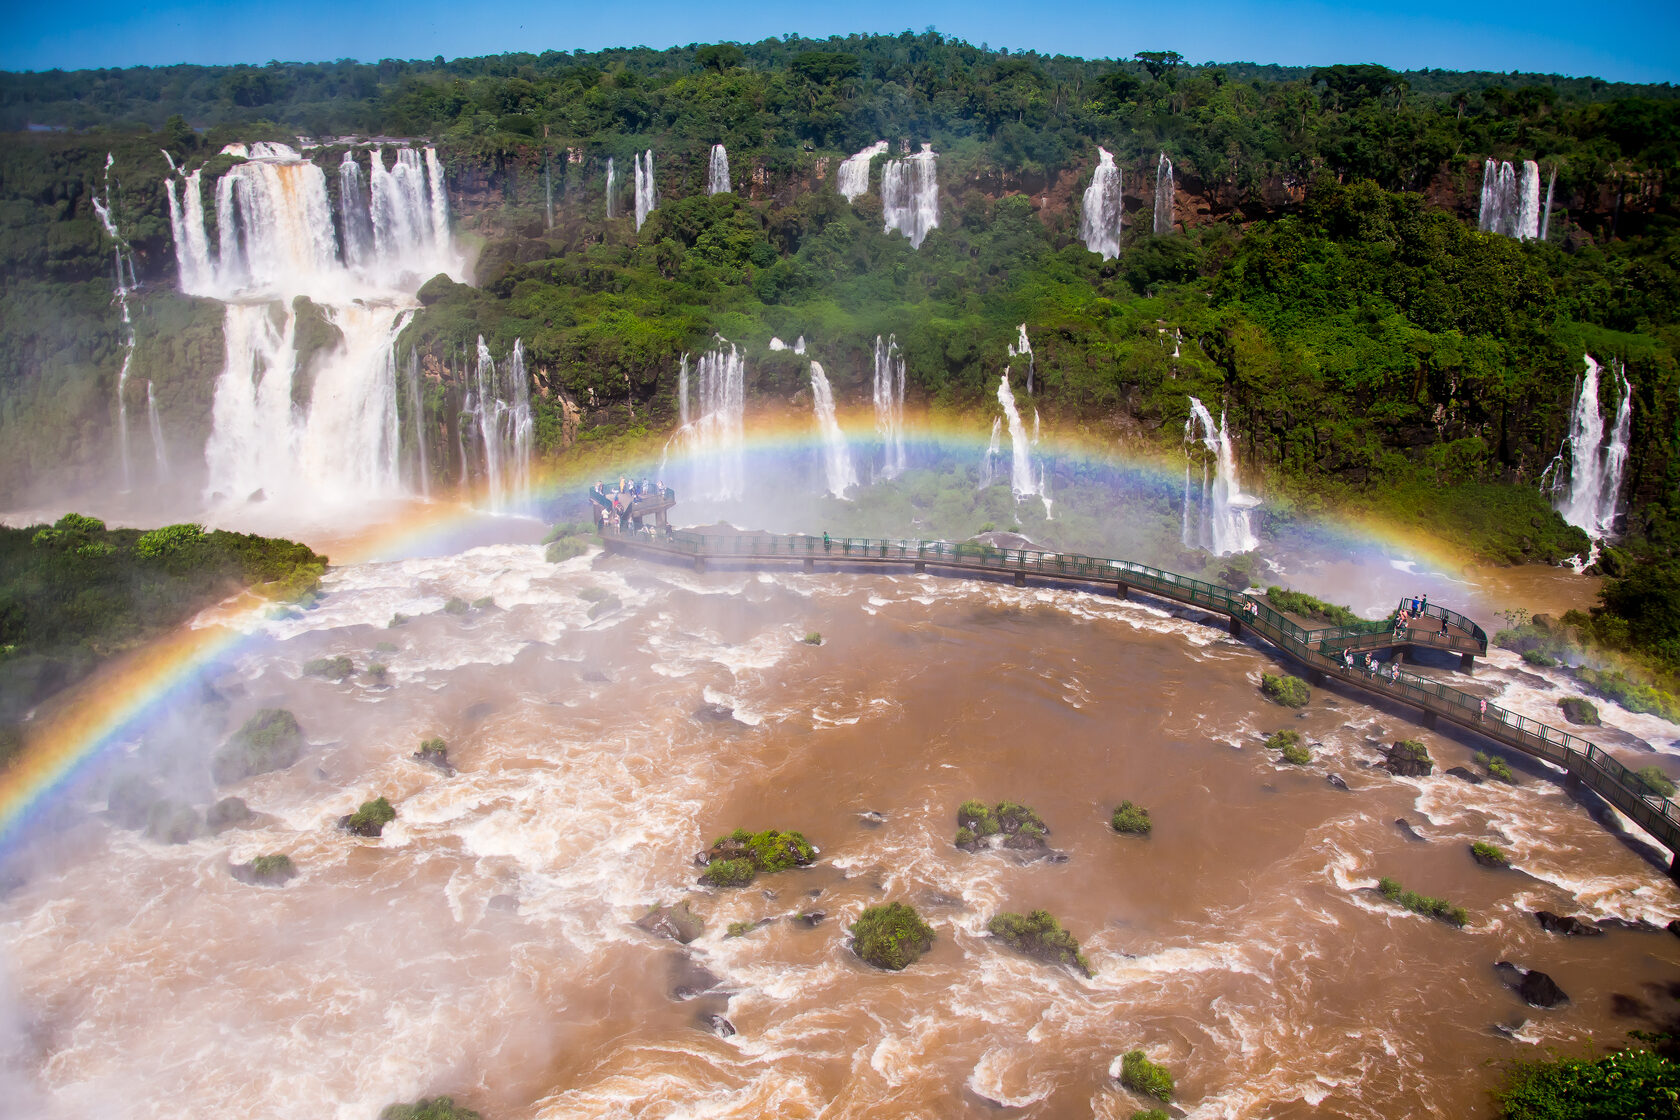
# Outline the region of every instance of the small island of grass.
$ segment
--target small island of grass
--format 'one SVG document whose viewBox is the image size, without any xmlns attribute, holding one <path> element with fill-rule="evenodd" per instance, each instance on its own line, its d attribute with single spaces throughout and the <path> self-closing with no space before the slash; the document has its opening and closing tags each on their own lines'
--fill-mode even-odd
<svg viewBox="0 0 1680 1120">
<path fill-rule="evenodd" d="M 213 756 L 211 764 L 212 777 L 219 784 L 228 784 L 256 775 L 286 768 L 294 764 L 301 755 L 304 742 L 302 729 L 291 712 L 284 709 L 262 709 L 253 715 Z"/>
<path fill-rule="evenodd" d="M 1118 833 L 1132 835 L 1149 835 L 1152 829 L 1152 823 L 1149 811 L 1126 799 L 1111 814 L 1111 828 Z"/>
<path fill-rule="evenodd" d="M 1302 741 L 1302 737 L 1299 732 L 1292 729 L 1277 731 L 1267 739 L 1265 745 L 1268 749 L 1278 751 L 1285 762 L 1296 765 L 1304 765 L 1311 762 L 1311 754 L 1309 749 Z"/>
<path fill-rule="evenodd" d="M 312 659 L 303 665 L 303 674 L 313 676 L 336 681 L 343 681 L 354 673 L 354 662 L 347 656 L 340 655 L 335 657 Z"/>
<path fill-rule="evenodd" d="M 340 819 L 338 827 L 357 835 L 370 838 L 379 838 L 385 825 L 396 819 L 396 811 L 387 798 L 381 796 L 376 799 L 364 802 L 355 812 Z"/>
<path fill-rule="evenodd" d="M 1089 977 L 1095 974 L 1073 935 L 1064 929 L 1055 917 L 1043 909 L 1036 909 L 1025 915 L 1009 912 L 999 913 L 988 922 L 987 930 L 1018 952 L 1054 964 L 1065 965 Z"/>
<path fill-rule="evenodd" d="M 800 832 L 770 829 L 755 833 L 739 828 L 731 834 L 718 838 L 704 856 L 706 869 L 699 879 L 704 884 L 721 887 L 738 887 L 747 885 L 760 873 L 770 874 L 793 867 L 809 865 L 815 860 L 816 850 Z"/>
<path fill-rule="evenodd" d="M 1467 922 L 1467 913 L 1462 906 L 1457 906 L 1444 899 L 1420 895 L 1404 888 L 1394 878 L 1382 877 L 1377 888 L 1383 897 L 1413 912 L 1440 920 L 1456 927 L 1463 927 Z"/>
<path fill-rule="evenodd" d="M 1295 708 L 1303 708 L 1310 702 L 1311 689 L 1306 682 L 1292 675 L 1277 676 L 1272 674 L 1262 674 L 1261 689 L 1266 698 L 1283 706 Z"/>
<path fill-rule="evenodd" d="M 1170 1072 L 1165 1067 L 1150 1061 L 1142 1050 L 1132 1050 L 1123 1055 L 1119 1080 L 1125 1087 L 1141 1094 L 1154 1097 L 1164 1102 L 1171 1102 L 1174 1090 L 1174 1081 Z"/>
<path fill-rule="evenodd" d="M 448 1095 L 434 1098 L 424 1098 L 412 1103 L 400 1103 L 387 1106 L 379 1115 L 379 1120 L 483 1120 L 479 1112 L 454 1103 Z"/>
<path fill-rule="evenodd" d="M 958 807 L 955 844 L 966 851 L 976 851 L 988 837 L 1001 836 L 1005 847 L 1017 849 L 1042 848 L 1049 829 L 1040 816 L 1029 806 L 1006 800 L 990 806 L 976 800 L 967 800 Z"/>
<path fill-rule="evenodd" d="M 851 928 L 854 952 L 864 961 L 878 968 L 896 971 L 904 969 L 927 951 L 935 939 L 934 931 L 920 916 L 914 908 L 898 901 L 866 908 Z"/>
<path fill-rule="evenodd" d="M 267 886 L 281 886 L 297 874 L 296 868 L 289 856 L 279 853 L 260 855 L 247 863 L 231 865 L 230 870 L 235 880 L 252 885 Z"/>
</svg>

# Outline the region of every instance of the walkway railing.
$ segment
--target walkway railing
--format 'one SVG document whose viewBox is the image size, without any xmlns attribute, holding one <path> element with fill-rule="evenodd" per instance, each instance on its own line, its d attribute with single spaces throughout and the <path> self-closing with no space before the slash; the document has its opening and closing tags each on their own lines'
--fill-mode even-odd
<svg viewBox="0 0 1680 1120">
<path fill-rule="evenodd" d="M 944 541 L 735 533 L 622 531 L 607 527 L 601 536 L 610 549 L 719 561 L 789 560 L 927 567 L 1091 583 L 1111 583 L 1230 616 L 1236 626 L 1246 626 L 1297 661 L 1326 676 L 1407 703 L 1560 767 L 1595 791 L 1677 855 L 1671 873 L 1680 867 L 1680 807 L 1648 786 L 1636 773 L 1597 745 L 1435 680 L 1399 670 L 1397 661 L 1371 671 L 1344 663 L 1341 653 L 1361 641 L 1390 645 L 1436 644 L 1439 634 L 1422 625 L 1397 638 L 1387 621 L 1308 630 L 1258 598 L 1186 576 L 1129 561 Z M 1448 622 L 1447 649 L 1486 654 L 1486 631 L 1465 616 L 1430 604 L 1427 616 Z"/>
</svg>

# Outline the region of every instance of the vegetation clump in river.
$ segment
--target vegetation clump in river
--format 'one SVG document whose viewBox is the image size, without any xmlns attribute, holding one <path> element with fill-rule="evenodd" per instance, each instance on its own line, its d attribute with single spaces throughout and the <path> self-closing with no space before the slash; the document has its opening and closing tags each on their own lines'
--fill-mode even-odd
<svg viewBox="0 0 1680 1120">
<path fill-rule="evenodd" d="M 340 819 L 338 827 L 357 835 L 370 838 L 379 838 L 385 825 L 396 819 L 396 811 L 387 798 L 381 796 L 375 799 L 364 802 L 355 812 Z"/>
<path fill-rule="evenodd" d="M 441 1096 L 434 1098 L 424 1098 L 412 1103 L 400 1103 L 387 1106 L 379 1115 L 379 1120 L 483 1120 L 479 1112 L 454 1103 L 451 1097 Z"/>
<path fill-rule="evenodd" d="M 934 931 L 912 907 L 898 901 L 866 908 L 851 928 L 854 952 L 867 963 L 888 970 L 902 970 L 926 952 L 935 940 Z"/>
<path fill-rule="evenodd" d="M 1127 1088 L 1144 1095 L 1151 1096 L 1165 1102 L 1171 1102 L 1174 1090 L 1174 1081 L 1170 1072 L 1165 1067 L 1150 1061 L 1142 1050 L 1132 1050 L 1123 1055 L 1119 1081 Z"/>
<path fill-rule="evenodd" d="M 1591 726 L 1598 726 L 1601 722 L 1596 706 L 1583 697 L 1567 697 L 1558 701 L 1558 705 L 1567 721 L 1578 725 Z"/>
<path fill-rule="evenodd" d="M 1482 866 L 1503 868 L 1509 866 L 1509 857 L 1504 851 L 1494 844 L 1484 841 L 1475 841 L 1470 846 L 1471 853 L 1476 862 Z"/>
<path fill-rule="evenodd" d="M 988 922 L 988 931 L 1002 940 L 1014 950 L 1050 963 L 1068 966 L 1088 977 L 1095 975 L 1077 940 L 1047 910 L 1035 909 L 1026 915 L 1010 912 L 999 913 Z"/>
<path fill-rule="evenodd" d="M 1133 835 L 1149 835 L 1152 829 L 1152 823 L 1148 809 L 1136 805 L 1129 800 L 1124 800 L 1111 814 L 1111 828 L 1117 833 Z"/>
<path fill-rule="evenodd" d="M 219 784 L 229 784 L 251 776 L 287 768 L 296 762 L 304 744 L 303 732 L 294 715 L 286 709 L 262 709 L 255 713 L 214 755 L 211 762 L 212 777 Z"/>
<path fill-rule="evenodd" d="M 1680 1098 L 1680 1063 L 1665 1054 L 1642 1049 L 1623 1050 L 1595 1059 L 1568 1057 L 1516 1062 L 1497 1096 L 1502 1120 L 1596 1120 L 1614 1118 L 1671 1118 L 1677 1115 L 1674 1102 Z M 1664 1038 L 1666 1045 L 1673 1046 L 1672 1036 Z"/>
<path fill-rule="evenodd" d="M 304 675 L 314 676 L 341 682 L 354 672 L 354 664 L 348 656 L 341 655 L 336 657 L 312 659 L 304 664 L 303 671 Z"/>
<path fill-rule="evenodd" d="M 1403 888 L 1400 883 L 1390 877 L 1384 877 L 1379 880 L 1377 889 L 1384 898 L 1416 913 L 1436 918 L 1456 927 L 1463 927 L 1467 922 L 1467 911 L 1461 906 L 1455 905 L 1444 899 L 1421 895 Z"/>
<path fill-rule="evenodd" d="M 1433 772 L 1434 763 L 1424 744 L 1418 740 L 1399 740 L 1391 745 L 1381 766 L 1397 776 L 1416 777 L 1427 777 Z"/>
<path fill-rule="evenodd" d="M 593 531 L 589 523 L 577 523 L 563 522 L 555 525 L 544 538 L 542 543 L 546 546 L 545 557 L 550 563 L 559 563 L 587 552 Z"/>
<path fill-rule="evenodd" d="M 1285 762 L 1297 765 L 1304 765 L 1310 763 L 1311 759 L 1310 749 L 1303 743 L 1299 732 L 1292 729 L 1279 730 L 1268 738 L 1265 745 L 1268 749 L 1278 751 Z"/>
<path fill-rule="evenodd" d="M 1473 761 L 1487 770 L 1489 775 L 1508 784 L 1517 785 L 1517 779 L 1509 764 L 1504 758 L 1497 756 L 1491 756 L 1483 752 L 1476 752 L 1473 757 Z"/>
<path fill-rule="evenodd" d="M 1050 830 L 1036 811 L 1025 805 L 1005 800 L 990 806 L 975 800 L 962 802 L 957 814 L 956 846 L 968 851 L 976 851 L 989 836 L 1002 836 L 1004 847 L 1027 850 L 1044 847 L 1044 838 Z"/>
<path fill-rule="evenodd" d="M 772 873 L 813 863 L 817 851 L 800 832 L 770 829 L 755 833 L 739 828 L 731 834 L 718 838 L 702 858 L 706 868 L 701 877 L 702 883 L 723 887 L 747 886 L 759 873 Z"/>
<path fill-rule="evenodd" d="M 1287 707 L 1302 708 L 1309 704 L 1311 692 L 1306 682 L 1292 675 L 1279 676 L 1271 674 L 1262 674 L 1261 688 L 1264 695 L 1274 702 Z"/>
<path fill-rule="evenodd" d="M 261 855 L 246 863 L 230 865 L 230 870 L 235 880 L 252 885 L 271 886 L 280 886 L 297 874 L 296 867 L 290 857 L 280 852 Z"/>
</svg>

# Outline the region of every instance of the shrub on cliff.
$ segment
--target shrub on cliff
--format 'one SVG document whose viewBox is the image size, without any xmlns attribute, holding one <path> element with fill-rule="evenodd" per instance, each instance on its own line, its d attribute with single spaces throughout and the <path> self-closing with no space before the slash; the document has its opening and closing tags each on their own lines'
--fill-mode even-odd
<svg viewBox="0 0 1680 1120">
<path fill-rule="evenodd" d="M 1301 679 L 1291 675 L 1277 676 L 1270 674 L 1263 674 L 1261 687 L 1263 693 L 1267 698 L 1280 705 L 1297 708 L 1305 707 L 1310 700 L 1310 687 Z"/>
<path fill-rule="evenodd" d="M 1676 791 L 1676 784 L 1657 764 L 1650 764 L 1637 770 L 1635 775 L 1651 792 L 1663 797 L 1672 797 Z"/>
<path fill-rule="evenodd" d="M 212 758 L 212 775 L 217 784 L 226 784 L 259 774 L 286 768 L 296 762 L 304 744 L 303 732 L 292 712 L 282 709 L 262 709 L 253 715 Z"/>
<path fill-rule="evenodd" d="M 866 908 L 851 928 L 854 952 L 863 960 L 876 967 L 891 970 L 902 970 L 930 949 L 936 935 L 913 908 L 898 901 Z"/>
<path fill-rule="evenodd" d="M 381 1111 L 378 1120 L 482 1120 L 481 1113 L 456 1104 L 449 1096 L 441 1096 L 434 1098 L 425 1098 L 412 1103 L 391 1104 Z"/>
<path fill-rule="evenodd" d="M 987 931 L 1001 939 L 1014 950 L 1050 963 L 1064 965 L 1076 969 L 1089 978 L 1094 974 L 1076 939 L 1048 911 L 1037 909 L 1025 915 L 1009 912 L 999 913 L 988 922 Z"/>
<path fill-rule="evenodd" d="M 1497 1096 L 1503 1120 L 1601 1120 L 1648 1117 L 1668 1120 L 1678 1114 L 1674 1102 L 1680 1098 L 1680 1061 L 1645 1050 L 1626 1050 L 1595 1059 L 1569 1058 L 1516 1062 Z"/>
</svg>

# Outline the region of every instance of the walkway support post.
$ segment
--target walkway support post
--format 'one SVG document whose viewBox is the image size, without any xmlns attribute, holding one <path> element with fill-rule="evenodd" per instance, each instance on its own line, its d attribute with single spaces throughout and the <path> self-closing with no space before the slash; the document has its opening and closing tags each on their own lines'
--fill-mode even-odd
<svg viewBox="0 0 1680 1120">
<path fill-rule="evenodd" d="M 1235 638 L 1241 638 L 1243 631 L 1242 624 L 1240 620 L 1236 615 L 1232 615 L 1229 620 L 1229 635 Z"/>
<path fill-rule="evenodd" d="M 1117 581 L 1117 596 L 1120 600 L 1124 600 L 1128 598 L 1129 590 L 1128 585 L 1123 581 Z"/>
<path fill-rule="evenodd" d="M 1474 669 L 1474 655 L 1469 653 L 1463 653 L 1460 657 L 1460 670 L 1467 673 L 1472 673 Z"/>
<path fill-rule="evenodd" d="M 926 569 L 925 561 L 918 560 L 914 562 L 914 572 L 919 574 L 921 573 L 925 573 Z"/>
<path fill-rule="evenodd" d="M 814 558 L 808 557 L 803 559 L 803 572 L 810 573 L 814 572 Z"/>
<path fill-rule="evenodd" d="M 1016 570 L 1014 573 L 1014 586 L 1019 587 L 1026 587 L 1026 574 L 1024 570 Z"/>
</svg>

